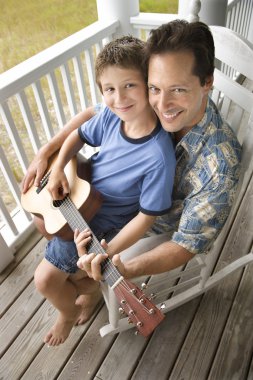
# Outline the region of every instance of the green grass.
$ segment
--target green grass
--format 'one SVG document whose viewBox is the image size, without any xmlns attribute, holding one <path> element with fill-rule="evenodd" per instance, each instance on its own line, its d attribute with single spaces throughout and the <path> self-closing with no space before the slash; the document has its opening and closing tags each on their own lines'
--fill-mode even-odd
<svg viewBox="0 0 253 380">
<path fill-rule="evenodd" d="M 41 1 L 35 0 L 0 0 L 0 73 L 5 71 L 50 46 L 96 21 L 97 15 L 96 0 L 45 0 Z M 0 133 L 1 145 L 5 152 L 14 175 L 18 183 L 22 180 L 23 174 L 9 138 L 0 118 Z M 168 13 L 177 13 L 178 4 L 178 0 L 140 0 L 140 11 L 145 12 Z M 22 117 L 19 117 L 19 108 L 16 103 L 16 99 L 10 99 L 8 103 L 12 111 L 12 115 L 15 115 L 15 123 L 29 159 L 33 156 L 33 152 Z M 10 212 L 15 206 L 15 202 L 9 191 L 5 191 L 8 187 L 0 170 L 0 181 L 1 195 Z M 42 144 L 44 144 L 44 133 L 41 127 L 41 121 L 33 97 L 28 94 L 31 110 L 34 115 L 35 122 Z M 58 123 L 53 121 L 53 128 Z M 50 93 L 47 89 L 46 96 Z"/>
<path fill-rule="evenodd" d="M 96 0 L 45 0 L 41 1 L 35 0 L 0 0 L 0 73 L 5 71 L 39 52 L 90 24 L 97 20 Z M 178 5 L 178 0 L 140 0 L 140 11 L 145 12 L 168 13 L 177 13 Z"/>
</svg>

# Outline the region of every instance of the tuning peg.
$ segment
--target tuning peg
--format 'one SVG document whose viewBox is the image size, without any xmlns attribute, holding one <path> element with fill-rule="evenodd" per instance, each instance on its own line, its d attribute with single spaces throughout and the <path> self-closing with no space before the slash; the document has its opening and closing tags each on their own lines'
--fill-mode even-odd
<svg viewBox="0 0 253 380">
<path fill-rule="evenodd" d="M 122 315 L 126 313 L 125 312 L 123 308 L 119 307 L 119 309 L 118 309 L 120 314 Z"/>
<path fill-rule="evenodd" d="M 132 294 L 136 294 L 137 292 L 138 291 L 134 288 L 132 288 L 131 291 Z"/>
<path fill-rule="evenodd" d="M 149 314 L 155 314 L 155 309 L 151 308 L 150 310 L 149 308 Z"/>
<path fill-rule="evenodd" d="M 137 329 L 134 333 L 136 336 L 139 335 L 139 331 Z"/>
<path fill-rule="evenodd" d="M 142 327 L 143 325 L 144 324 L 140 321 L 138 322 L 137 323 L 137 327 Z"/>
<path fill-rule="evenodd" d="M 164 308 L 166 307 L 165 303 L 162 303 L 160 306 L 160 310 L 166 309 Z"/>
<path fill-rule="evenodd" d="M 144 282 L 141 284 L 141 288 L 142 290 L 147 289 L 148 285 Z"/>
<path fill-rule="evenodd" d="M 128 324 L 133 324 L 133 322 L 131 318 L 129 316 L 128 320 L 127 318 Z"/>
<path fill-rule="evenodd" d="M 156 298 L 157 296 L 157 294 L 153 293 L 151 293 L 148 298 L 150 299 L 148 300 L 152 300 Z"/>
</svg>

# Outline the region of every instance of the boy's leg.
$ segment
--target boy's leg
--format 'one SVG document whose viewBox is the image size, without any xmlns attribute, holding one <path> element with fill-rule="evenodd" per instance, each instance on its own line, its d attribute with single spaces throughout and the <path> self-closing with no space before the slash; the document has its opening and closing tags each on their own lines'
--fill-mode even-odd
<svg viewBox="0 0 253 380">
<path fill-rule="evenodd" d="M 43 341 L 49 345 L 55 346 L 64 342 L 68 336 L 81 311 L 81 307 L 75 304 L 77 294 L 77 290 L 73 283 L 68 280 L 69 274 L 58 269 L 45 259 L 44 258 L 36 269 L 34 278 L 36 287 L 40 293 L 46 297 L 55 307 L 59 312 L 56 322 L 46 335 Z"/>
<path fill-rule="evenodd" d="M 100 287 L 100 283 L 88 277 L 84 271 L 78 270 L 74 275 L 70 275 L 70 280 L 76 288 L 79 295 L 76 299 L 75 304 L 81 307 L 81 311 L 78 316 L 76 320 L 75 324 L 78 325 L 84 324 L 87 320 L 89 320 L 102 297 L 102 295 Z"/>
</svg>

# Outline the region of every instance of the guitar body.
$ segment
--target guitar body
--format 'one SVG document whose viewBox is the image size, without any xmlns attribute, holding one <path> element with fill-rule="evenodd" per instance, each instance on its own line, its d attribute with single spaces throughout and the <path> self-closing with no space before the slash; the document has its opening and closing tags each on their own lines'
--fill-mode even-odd
<svg viewBox="0 0 253 380">
<path fill-rule="evenodd" d="M 33 184 L 26 193 L 21 195 L 21 203 L 23 208 L 35 216 L 34 221 L 38 229 L 43 235 L 49 239 L 56 235 L 65 239 L 66 240 L 73 240 L 73 232 L 66 220 L 63 216 L 58 207 L 55 207 L 51 195 L 45 186 L 37 189 Z M 99 192 L 89 184 L 91 171 L 89 161 L 80 156 L 74 158 L 66 165 L 65 172 L 70 188 L 70 192 L 69 196 L 76 207 L 84 218 L 89 221 L 93 218 L 101 206 L 102 202 L 102 198 Z M 49 164 L 46 175 L 50 172 L 56 158 L 56 154 Z"/>
</svg>

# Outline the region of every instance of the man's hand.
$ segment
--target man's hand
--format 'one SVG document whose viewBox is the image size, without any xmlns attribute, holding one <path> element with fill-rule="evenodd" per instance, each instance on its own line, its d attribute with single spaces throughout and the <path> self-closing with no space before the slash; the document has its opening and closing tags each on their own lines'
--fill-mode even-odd
<svg viewBox="0 0 253 380">
<path fill-rule="evenodd" d="M 21 186 L 21 192 L 26 193 L 29 188 L 34 184 L 35 187 L 39 187 L 41 179 L 42 179 L 45 172 L 48 166 L 48 159 L 42 152 L 38 152 L 38 153 L 33 160 L 29 166 L 26 174 L 22 181 Z"/>
<path fill-rule="evenodd" d="M 89 277 L 95 279 L 93 280 L 99 281 L 103 279 L 103 277 L 101 273 L 101 264 L 107 257 L 108 259 L 108 254 L 98 254 L 92 253 L 90 254 L 85 254 L 81 256 L 77 263 L 77 266 L 81 269 L 85 271 Z M 112 261 L 113 263 L 118 269 L 123 276 L 125 275 L 125 268 L 123 263 L 121 262 L 119 253 L 113 257 Z M 107 245 L 104 239 L 101 241 L 101 245 L 105 250 L 107 249 Z"/>
</svg>

